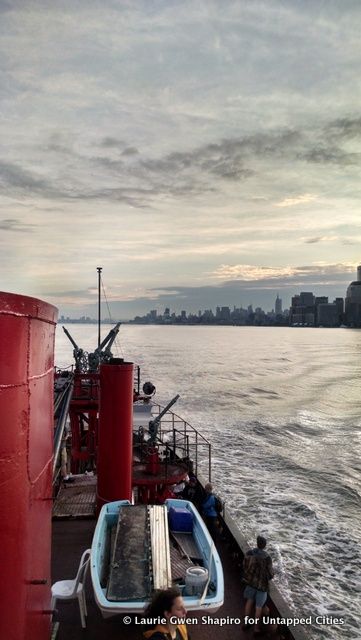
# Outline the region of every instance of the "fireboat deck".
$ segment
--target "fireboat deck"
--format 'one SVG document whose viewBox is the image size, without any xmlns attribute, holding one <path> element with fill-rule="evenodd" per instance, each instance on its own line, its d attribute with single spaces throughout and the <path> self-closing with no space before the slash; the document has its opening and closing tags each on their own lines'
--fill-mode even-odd
<svg viewBox="0 0 361 640">
<path fill-rule="evenodd" d="M 60 488 L 53 505 L 53 518 L 93 518 L 95 514 L 96 504 L 96 477 L 92 475 L 86 475 L 83 474 L 71 476 L 71 483 L 67 484 L 64 483 Z"/>
<path fill-rule="evenodd" d="M 91 584 L 90 575 L 88 574 L 86 588 L 88 612 L 87 629 L 83 630 L 80 623 L 79 607 L 76 600 L 68 602 L 57 602 L 57 612 L 54 617 L 54 621 L 60 622 L 56 640 L 80 640 L 86 638 L 90 640 L 118 640 L 122 637 L 126 640 L 141 639 L 144 628 L 139 624 L 134 624 L 127 625 L 122 622 L 122 615 L 118 619 L 104 620 L 95 602 Z M 91 545 L 96 520 L 91 520 L 59 520 L 53 521 L 53 535 L 52 582 L 63 579 L 75 577 L 82 552 Z M 211 617 L 218 618 L 226 617 L 233 618 L 243 618 L 243 601 L 240 577 L 240 568 L 232 549 L 223 541 L 218 541 L 217 547 L 221 557 L 224 571 L 225 585 L 225 603 L 219 611 Z M 192 618 L 196 615 L 199 620 L 198 624 L 188 625 L 188 630 L 194 640 L 208 640 L 211 633 L 221 640 L 232 640 L 236 637 L 241 640 L 255 637 L 252 629 L 244 631 L 238 623 L 221 626 L 215 624 L 211 632 L 211 624 L 201 624 L 201 617 L 207 614 L 203 610 L 202 614 L 187 614 Z M 278 633 L 267 633 L 260 637 L 281 640 L 282 636 Z"/>
</svg>

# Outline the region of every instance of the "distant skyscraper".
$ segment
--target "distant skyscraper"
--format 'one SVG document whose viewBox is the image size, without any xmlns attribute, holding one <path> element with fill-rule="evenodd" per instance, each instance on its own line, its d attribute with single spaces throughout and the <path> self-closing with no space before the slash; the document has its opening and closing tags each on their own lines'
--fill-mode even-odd
<svg viewBox="0 0 361 640">
<path fill-rule="evenodd" d="M 319 303 L 317 310 L 317 321 L 320 326 L 325 327 L 334 327 L 338 326 L 339 322 L 338 315 L 338 309 L 336 303 Z"/>
<path fill-rule="evenodd" d="M 345 310 L 346 320 L 347 324 L 357 327 L 361 327 L 361 265 L 357 267 L 357 280 L 350 283 L 347 289 L 346 297 L 345 302 Z"/>
<path fill-rule="evenodd" d="M 230 319 L 230 308 L 227 306 L 222 306 L 221 309 L 220 314 L 221 320 L 225 321 L 229 321 Z"/>
<path fill-rule="evenodd" d="M 277 296 L 275 303 L 275 314 L 277 315 L 281 315 L 282 313 L 282 299 L 280 299 L 278 293 Z"/>
<path fill-rule="evenodd" d="M 310 326 L 314 325 L 315 321 L 315 297 L 312 292 L 301 292 L 300 295 L 293 296 L 290 311 L 289 321 L 291 325 L 298 324 Z"/>
<path fill-rule="evenodd" d="M 313 306 L 315 301 L 315 297 L 313 293 L 311 292 L 301 292 L 300 295 L 300 301 L 301 305 L 312 307 Z"/>
</svg>

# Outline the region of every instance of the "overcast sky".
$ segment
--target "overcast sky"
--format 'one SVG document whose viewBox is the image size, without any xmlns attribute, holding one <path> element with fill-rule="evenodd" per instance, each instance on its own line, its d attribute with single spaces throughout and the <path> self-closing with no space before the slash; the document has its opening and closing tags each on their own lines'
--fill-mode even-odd
<svg viewBox="0 0 361 640">
<path fill-rule="evenodd" d="M 65 315 L 95 314 L 97 265 L 103 266 L 103 279 L 113 316 L 124 318 L 153 309 L 197 310 L 224 304 L 273 306 L 277 292 L 287 305 L 291 294 L 310 289 L 320 295 L 343 295 L 361 259 L 360 169 L 361 149 L 361 3 L 357 0 L 240 0 L 236 1 L 120 0 L 0 0 L 1 130 L 0 173 L 0 289 L 39 297 L 55 304 Z"/>
</svg>

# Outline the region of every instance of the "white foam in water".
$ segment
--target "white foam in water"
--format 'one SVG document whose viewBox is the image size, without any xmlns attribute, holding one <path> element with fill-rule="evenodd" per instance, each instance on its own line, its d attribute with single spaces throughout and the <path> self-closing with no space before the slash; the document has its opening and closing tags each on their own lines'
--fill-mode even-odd
<svg viewBox="0 0 361 640">
<path fill-rule="evenodd" d="M 278 572 L 275 581 L 297 616 L 334 616 L 346 619 L 345 625 L 315 625 L 311 633 L 313 638 L 361 640 L 360 615 L 356 594 L 360 592 L 361 540 L 360 506 L 361 502 L 361 420 L 359 411 L 361 332 L 319 329 L 299 330 L 285 328 L 227 327 L 175 327 L 122 325 L 119 338 L 126 358 L 142 364 L 142 381 L 150 379 L 157 387 L 157 400 L 163 405 L 178 392 L 181 396 L 174 410 L 201 431 L 213 444 L 213 482 L 251 544 L 260 530 L 269 538 L 269 549 Z M 88 350 L 96 346 L 97 327 L 69 325 L 69 329 L 82 347 Z M 72 349 L 62 331 L 58 331 L 57 364 L 70 364 Z"/>
</svg>

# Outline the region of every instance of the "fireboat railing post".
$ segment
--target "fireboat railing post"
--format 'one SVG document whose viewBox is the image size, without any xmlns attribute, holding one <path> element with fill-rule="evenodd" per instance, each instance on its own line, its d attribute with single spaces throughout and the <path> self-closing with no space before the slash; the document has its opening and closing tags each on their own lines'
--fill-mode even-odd
<svg viewBox="0 0 361 640">
<path fill-rule="evenodd" d="M 97 267 L 98 277 L 98 348 L 100 347 L 101 341 L 101 277 L 102 267 Z"/>
<path fill-rule="evenodd" d="M 139 395 L 140 392 L 140 366 L 138 366 L 137 369 L 137 391 Z"/>
<path fill-rule="evenodd" d="M 208 461 L 209 467 L 208 474 L 209 478 L 209 482 L 213 481 L 212 480 L 211 475 L 211 444 L 209 444 L 209 463 Z"/>
<path fill-rule="evenodd" d="M 197 476 L 198 474 L 198 433 L 196 430 L 195 435 L 196 433 L 195 440 L 195 465 L 196 469 L 195 472 Z"/>
</svg>

